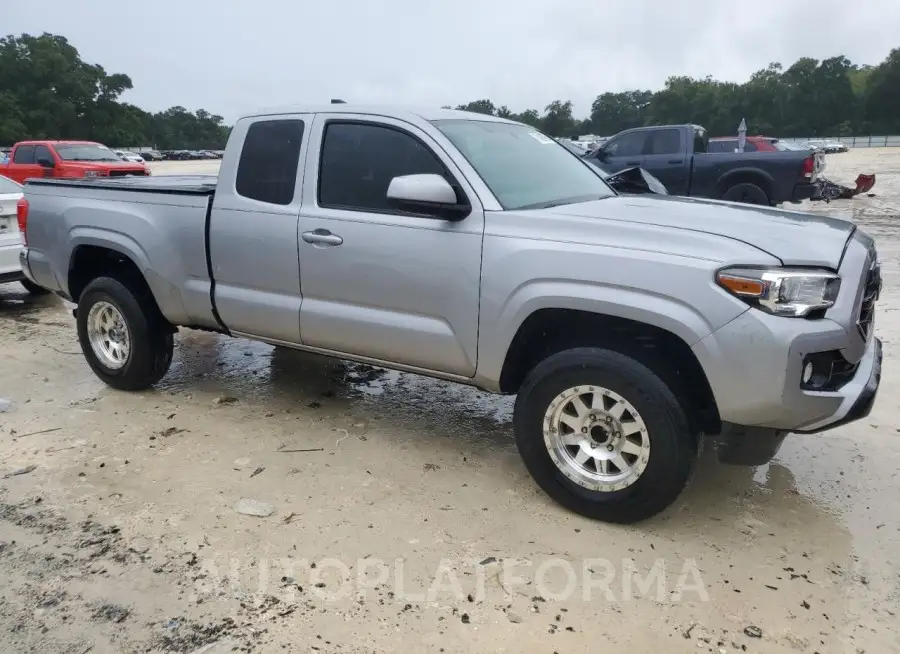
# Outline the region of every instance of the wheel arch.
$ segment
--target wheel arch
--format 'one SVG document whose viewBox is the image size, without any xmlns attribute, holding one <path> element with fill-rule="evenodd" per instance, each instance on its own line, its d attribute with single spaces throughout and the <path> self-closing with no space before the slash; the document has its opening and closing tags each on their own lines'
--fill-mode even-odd
<svg viewBox="0 0 900 654">
<path fill-rule="evenodd" d="M 101 246 L 88 240 L 77 243 L 71 253 L 67 274 L 67 287 L 69 296 L 76 304 L 87 286 L 95 279 L 102 277 L 109 277 L 117 280 L 131 289 L 153 309 L 159 318 L 166 322 L 152 288 L 138 262 L 146 262 L 140 255 L 141 250 L 130 250 L 118 243 L 103 242 Z"/>
<path fill-rule="evenodd" d="M 684 403 L 693 428 L 704 433 L 718 433 L 721 429 L 721 421 L 715 399 L 705 371 L 690 346 L 705 336 L 688 329 L 682 324 L 679 330 L 671 329 L 671 316 L 645 315 L 650 320 L 640 320 L 620 315 L 578 309 L 543 307 L 533 311 L 521 322 L 506 351 L 499 377 L 499 391 L 516 394 L 529 373 L 539 362 L 556 353 L 576 347 L 598 347 L 615 351 L 631 357 L 648 367 L 662 379 Z"/>
<path fill-rule="evenodd" d="M 719 198 L 722 198 L 729 189 L 738 184 L 745 183 L 750 183 L 759 186 L 766 194 L 770 200 L 772 199 L 775 181 L 771 174 L 761 169 L 750 167 L 741 167 L 729 171 L 721 176 L 717 184 L 717 193 Z"/>
</svg>

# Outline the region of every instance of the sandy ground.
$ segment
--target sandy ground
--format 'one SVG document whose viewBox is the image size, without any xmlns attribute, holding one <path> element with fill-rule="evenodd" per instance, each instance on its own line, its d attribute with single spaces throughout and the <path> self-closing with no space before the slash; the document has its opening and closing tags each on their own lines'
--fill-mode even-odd
<svg viewBox="0 0 900 654">
<path fill-rule="evenodd" d="M 514 449 L 510 424 L 511 401 L 449 384 L 202 333 L 181 331 L 172 371 L 155 391 L 128 395 L 106 388 L 92 375 L 79 352 L 70 310 L 56 298 L 31 299 L 14 283 L 0 289 L 0 652 L 55 654 L 154 652 L 230 651 L 232 646 L 246 652 L 738 652 L 879 653 L 900 651 L 897 623 L 900 531 L 897 473 L 900 467 L 897 346 L 900 329 L 900 153 L 900 148 L 830 155 L 827 172 L 836 180 L 851 180 L 857 172 L 877 172 L 875 197 L 815 206 L 815 210 L 850 215 L 877 237 L 887 279 L 877 318 L 886 356 L 882 393 L 871 417 L 828 434 L 791 437 L 774 463 L 755 469 L 725 467 L 707 455 L 682 500 L 664 515 L 635 527 L 617 527 L 588 521 L 556 507 L 530 480 Z M 214 172 L 215 163 L 157 164 L 157 172 Z M 266 503 L 259 518 L 235 511 L 240 499 Z"/>
</svg>

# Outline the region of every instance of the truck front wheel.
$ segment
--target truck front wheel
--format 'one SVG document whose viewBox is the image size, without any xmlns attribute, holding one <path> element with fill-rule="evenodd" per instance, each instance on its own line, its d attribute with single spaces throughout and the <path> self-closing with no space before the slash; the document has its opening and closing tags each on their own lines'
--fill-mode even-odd
<svg viewBox="0 0 900 654">
<path fill-rule="evenodd" d="M 77 316 L 77 330 L 82 351 L 87 361 L 97 376 L 108 385 L 117 389 L 130 391 L 146 389 L 159 381 L 168 371 L 173 356 L 173 336 L 171 330 L 162 322 L 155 307 L 150 305 L 151 300 L 133 292 L 130 288 L 115 278 L 101 277 L 90 282 L 79 297 Z"/>
<path fill-rule="evenodd" d="M 658 514 L 673 503 L 688 483 L 698 454 L 699 440 L 691 432 L 683 409 L 675 395 L 657 375 L 641 363 L 618 352 L 595 348 L 575 348 L 555 354 L 538 364 L 526 378 L 516 400 L 514 422 L 517 446 L 527 468 L 539 486 L 560 504 L 584 516 L 614 523 L 634 523 Z"/>
</svg>

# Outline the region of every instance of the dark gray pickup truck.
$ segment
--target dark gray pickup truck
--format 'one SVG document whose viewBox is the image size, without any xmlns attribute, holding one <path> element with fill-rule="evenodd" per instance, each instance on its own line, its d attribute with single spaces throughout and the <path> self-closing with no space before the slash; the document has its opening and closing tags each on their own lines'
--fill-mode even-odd
<svg viewBox="0 0 900 654">
<path fill-rule="evenodd" d="M 772 152 L 708 153 L 708 132 L 698 125 L 677 125 L 636 128 L 620 132 L 594 151 L 585 155 L 585 159 L 611 174 L 630 167 L 641 167 L 660 180 L 671 195 L 700 197 L 772 206 L 786 202 L 798 202 L 815 196 L 818 189 L 816 182 L 819 173 L 823 168 L 822 158 L 814 153 L 802 151 Z"/>
</svg>

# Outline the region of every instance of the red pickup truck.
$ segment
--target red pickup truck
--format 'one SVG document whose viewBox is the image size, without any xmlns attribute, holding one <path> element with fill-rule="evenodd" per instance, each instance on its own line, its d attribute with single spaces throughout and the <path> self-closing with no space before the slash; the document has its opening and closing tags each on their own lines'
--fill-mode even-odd
<svg viewBox="0 0 900 654">
<path fill-rule="evenodd" d="M 59 178 L 108 177 L 127 176 L 147 176 L 151 173 L 146 165 L 123 161 L 113 151 L 98 143 L 82 141 L 24 141 L 16 144 L 10 154 L 8 163 L 0 163 L 0 175 L 21 183 L 30 178 L 46 177 Z"/>
</svg>

